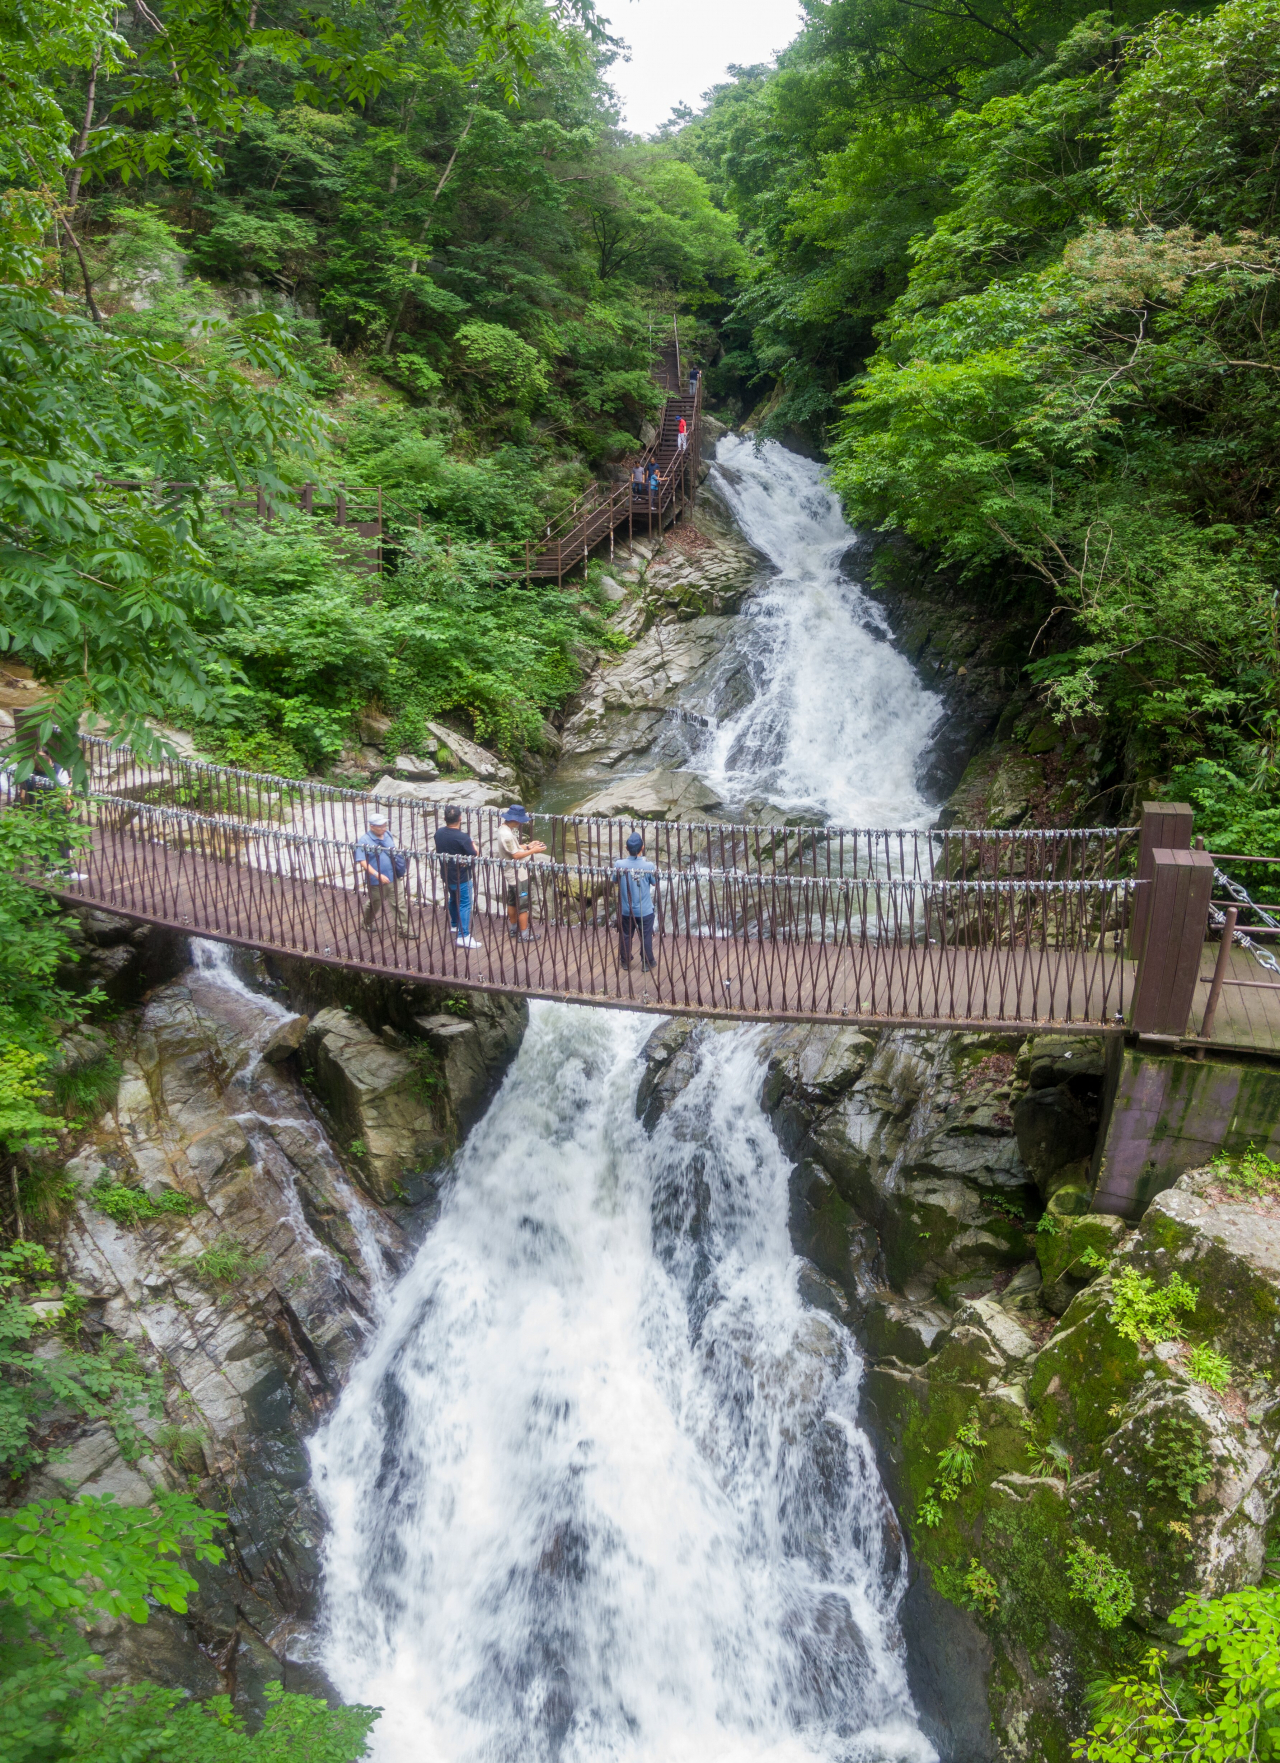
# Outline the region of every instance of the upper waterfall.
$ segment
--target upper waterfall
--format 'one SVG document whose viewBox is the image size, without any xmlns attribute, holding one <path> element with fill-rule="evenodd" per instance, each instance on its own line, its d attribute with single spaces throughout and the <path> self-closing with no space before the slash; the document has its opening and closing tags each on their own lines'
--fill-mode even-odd
<svg viewBox="0 0 1280 1763">
<path fill-rule="evenodd" d="M 756 695 L 722 724 L 692 762 L 726 801 L 742 802 L 757 796 L 792 811 L 809 810 L 845 827 L 926 826 L 933 814 L 919 787 L 920 763 L 941 710 L 940 700 L 923 687 L 906 658 L 892 646 L 876 606 L 841 566 L 855 539 L 819 466 L 777 445 L 727 435 L 717 445 L 712 481 L 746 536 L 779 571 L 767 588 L 748 603 L 743 638 Z"/>
</svg>

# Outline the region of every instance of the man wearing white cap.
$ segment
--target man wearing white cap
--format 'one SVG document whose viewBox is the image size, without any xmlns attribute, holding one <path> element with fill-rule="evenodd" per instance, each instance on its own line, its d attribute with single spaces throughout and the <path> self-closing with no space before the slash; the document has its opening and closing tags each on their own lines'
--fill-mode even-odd
<svg viewBox="0 0 1280 1763">
<path fill-rule="evenodd" d="M 354 849 L 358 876 L 362 877 L 369 892 L 363 915 L 364 928 L 371 928 L 376 915 L 390 903 L 394 911 L 396 930 L 406 937 L 410 935 L 407 905 L 399 884 L 407 869 L 407 858 L 396 849 L 395 841 L 389 832 L 386 813 L 376 808 L 369 814 L 367 829 L 356 842 Z"/>
</svg>

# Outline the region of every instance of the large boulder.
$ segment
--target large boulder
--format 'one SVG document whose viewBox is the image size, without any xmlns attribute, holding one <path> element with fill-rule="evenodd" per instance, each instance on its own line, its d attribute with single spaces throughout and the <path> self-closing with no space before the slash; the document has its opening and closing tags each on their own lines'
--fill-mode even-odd
<svg viewBox="0 0 1280 1763">
<path fill-rule="evenodd" d="M 371 1195 L 384 1203 L 395 1199 L 405 1180 L 437 1166 L 452 1148 L 452 1136 L 436 1105 L 424 1068 L 410 1053 L 391 1047 L 354 1014 L 335 1006 L 319 1011 L 309 1024 L 302 1052 L 317 1090 L 344 1137 Z"/>
</svg>

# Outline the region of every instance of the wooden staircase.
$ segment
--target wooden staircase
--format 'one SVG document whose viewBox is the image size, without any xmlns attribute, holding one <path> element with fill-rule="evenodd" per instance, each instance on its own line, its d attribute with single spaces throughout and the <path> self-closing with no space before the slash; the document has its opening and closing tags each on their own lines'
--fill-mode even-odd
<svg viewBox="0 0 1280 1763">
<path fill-rule="evenodd" d="M 559 584 L 571 569 L 584 564 L 593 549 L 607 539 L 611 559 L 617 534 L 625 527 L 628 544 L 637 532 L 661 532 L 692 507 L 697 488 L 701 454 L 701 375 L 691 396 L 682 375 L 678 346 L 673 339 L 662 348 L 653 367 L 653 379 L 669 393 L 660 417 L 655 441 L 644 452 L 625 461 L 627 481 L 609 488 L 594 486 L 575 501 L 558 522 L 548 523 L 543 534 L 525 541 L 525 579 L 555 577 Z M 637 463 L 643 467 L 647 482 L 651 466 L 657 466 L 659 481 L 655 491 L 636 489 L 629 479 Z M 682 452 L 678 444 L 678 425 L 684 417 L 688 443 Z"/>
</svg>

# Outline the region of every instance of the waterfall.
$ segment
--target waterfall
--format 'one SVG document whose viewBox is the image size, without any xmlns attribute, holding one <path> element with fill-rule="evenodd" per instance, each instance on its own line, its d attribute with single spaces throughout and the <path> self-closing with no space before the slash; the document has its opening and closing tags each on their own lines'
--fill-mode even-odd
<svg viewBox="0 0 1280 1763">
<path fill-rule="evenodd" d="M 692 761 L 726 803 L 762 799 L 793 812 L 810 811 L 844 827 L 925 826 L 933 815 L 918 786 L 921 757 L 942 709 L 940 700 L 923 688 L 906 658 L 891 645 L 880 610 L 840 568 L 855 539 L 819 466 L 769 441 L 762 445 L 730 434 L 719 441 L 712 480 L 746 536 L 778 570 L 766 590 L 747 603 L 743 643 L 755 695 L 717 728 L 708 747 Z"/>
<path fill-rule="evenodd" d="M 764 1030 L 699 1028 L 690 1081 L 649 1132 L 635 1117 L 640 1053 L 654 1019 L 536 1002 L 522 1049 L 497 1098 L 456 1159 L 437 1223 L 384 1309 L 379 1331 L 311 1451 L 317 1493 L 327 1515 L 322 1660 L 343 1697 L 383 1707 L 372 1750 L 378 1763 L 926 1763 L 937 1755 L 916 1728 L 895 1613 L 906 1584 L 902 1542 L 856 1412 L 861 1359 L 846 1329 L 801 1302 L 788 1230 L 788 1166 L 760 1106 Z M 719 448 L 722 487 L 745 531 L 781 571 L 743 627 L 756 693 L 690 762 L 743 797 L 755 788 L 852 822 L 923 819 L 914 768 L 938 708 L 879 632 L 868 604 L 836 567 L 852 539 L 816 466 L 728 439 Z"/>
</svg>

